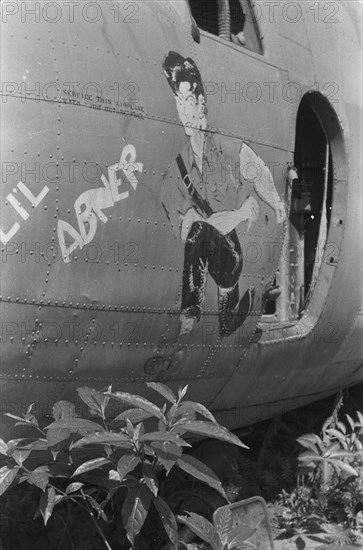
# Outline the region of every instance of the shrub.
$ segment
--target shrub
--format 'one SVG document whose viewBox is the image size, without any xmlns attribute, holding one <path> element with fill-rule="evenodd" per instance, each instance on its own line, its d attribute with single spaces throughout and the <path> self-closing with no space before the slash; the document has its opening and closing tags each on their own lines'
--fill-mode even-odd
<svg viewBox="0 0 363 550">
<path fill-rule="evenodd" d="M 0 452 L 4 458 L 0 473 L 0 495 L 11 486 L 24 482 L 42 489 L 39 508 L 46 525 L 56 505 L 66 502 L 73 502 L 88 512 L 106 548 L 112 550 L 98 520 L 109 521 L 110 504 L 117 493 L 124 492 L 121 516 L 127 537 L 133 548 L 137 547 L 138 538 L 148 516 L 157 513 L 171 547 L 176 550 L 178 542 L 177 524 L 173 513 L 159 491 L 160 474 L 167 476 L 175 466 L 214 489 L 225 497 L 221 483 L 213 471 L 196 458 L 183 451 L 191 445 L 182 437 L 188 433 L 214 438 L 246 447 L 236 436 L 217 423 L 210 411 L 201 404 L 184 399 L 188 386 L 179 389 L 177 397 L 170 388 L 160 383 L 146 384 L 165 399 L 166 403 L 161 407 L 140 396 L 122 392 L 113 392 L 110 386 L 105 392 L 86 387 L 76 390 L 95 420 L 78 416 L 72 403 L 65 401 L 57 402 L 53 408 L 53 422 L 42 429 L 32 410 L 32 404 L 22 418 L 8 414 L 16 423 L 29 429 L 29 437 L 4 441 L 0 440 Z M 128 407 L 114 418 L 109 418 L 106 411 L 111 400 Z M 145 427 L 148 420 L 153 423 L 151 429 Z"/>
<path fill-rule="evenodd" d="M 290 491 L 282 491 L 279 496 L 270 506 L 271 519 L 276 539 L 288 539 L 289 543 L 300 544 L 300 548 L 307 548 L 311 545 L 320 543 L 351 544 L 363 545 L 363 447 L 359 437 L 363 434 L 363 415 L 357 410 L 357 420 L 346 414 L 348 427 L 333 415 L 326 420 L 319 435 L 311 433 L 298 437 L 297 442 L 306 449 L 297 457 L 300 463 L 297 487 Z"/>
</svg>

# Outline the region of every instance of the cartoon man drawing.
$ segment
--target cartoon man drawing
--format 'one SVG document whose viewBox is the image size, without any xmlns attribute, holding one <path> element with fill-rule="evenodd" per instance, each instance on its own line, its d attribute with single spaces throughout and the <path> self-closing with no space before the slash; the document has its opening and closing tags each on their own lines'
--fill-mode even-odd
<svg viewBox="0 0 363 550">
<path fill-rule="evenodd" d="M 164 176 L 162 188 L 162 204 L 176 234 L 185 243 L 180 330 L 177 345 L 184 345 L 201 316 L 208 272 L 216 283 L 218 290 L 219 329 L 221 337 L 228 336 L 242 324 L 253 308 L 254 290 L 252 286 L 240 299 L 239 292 L 239 280 L 243 267 L 242 252 L 236 229 L 239 224 L 244 223 L 247 230 L 257 221 L 259 213 L 258 199 L 267 203 L 275 214 L 277 223 L 282 224 L 285 219 L 285 209 L 275 188 L 270 171 L 250 147 L 240 141 L 214 133 L 208 128 L 206 100 L 200 73 L 192 58 L 183 58 L 179 53 L 170 51 L 163 63 L 163 71 L 175 97 L 177 112 L 185 130 L 186 142 L 184 149 L 171 164 Z"/>
</svg>

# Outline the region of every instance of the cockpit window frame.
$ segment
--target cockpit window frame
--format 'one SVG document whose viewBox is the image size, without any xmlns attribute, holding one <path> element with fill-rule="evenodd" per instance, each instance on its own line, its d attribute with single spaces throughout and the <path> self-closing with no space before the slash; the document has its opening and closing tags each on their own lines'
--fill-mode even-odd
<svg viewBox="0 0 363 550">
<path fill-rule="evenodd" d="M 261 56 L 265 55 L 263 44 L 263 39 L 259 27 L 253 4 L 250 0 L 229 0 L 229 3 L 235 2 L 238 7 L 244 15 L 244 20 L 239 33 L 235 34 L 232 33 L 232 24 L 230 24 L 229 32 L 230 36 L 229 40 L 221 36 L 216 32 L 212 32 L 200 26 L 200 19 L 198 25 L 198 18 L 196 13 L 191 4 L 194 1 L 199 5 L 195 0 L 187 0 L 188 5 L 191 16 L 201 34 L 206 36 L 220 39 L 222 44 L 227 45 L 234 45 L 241 51 L 247 51 Z M 219 22 L 213 21 L 214 27 Z M 246 24 L 248 24 L 248 34 L 246 31 Z"/>
</svg>

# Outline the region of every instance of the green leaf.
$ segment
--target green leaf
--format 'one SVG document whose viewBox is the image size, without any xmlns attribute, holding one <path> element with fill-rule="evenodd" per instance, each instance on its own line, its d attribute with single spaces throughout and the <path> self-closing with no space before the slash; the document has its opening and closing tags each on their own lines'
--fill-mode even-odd
<svg viewBox="0 0 363 550">
<path fill-rule="evenodd" d="M 220 481 L 214 472 L 205 464 L 194 457 L 189 455 L 184 455 L 176 460 L 176 464 L 183 470 L 194 477 L 204 482 L 217 491 L 226 499 L 226 496 Z"/>
<path fill-rule="evenodd" d="M 6 442 L 2 439 L 0 437 L 0 454 L 7 456 L 8 447 Z"/>
<path fill-rule="evenodd" d="M 326 428 L 326 432 L 331 438 L 335 438 L 342 442 L 343 442 L 346 440 L 346 436 L 340 431 L 333 428 L 328 428 L 327 430 Z"/>
<path fill-rule="evenodd" d="M 231 531 L 233 523 L 233 515 L 231 509 L 228 507 L 223 507 L 216 510 L 214 516 L 214 525 L 216 528 L 222 543 L 224 545 L 226 544 L 227 538 L 228 533 Z"/>
<path fill-rule="evenodd" d="M 126 421 L 125 431 L 126 430 L 128 437 L 129 435 L 130 441 L 133 438 L 134 434 L 134 429 L 133 425 L 128 418 Z M 124 431 L 123 429 L 122 431 Z"/>
<path fill-rule="evenodd" d="M 79 490 L 80 488 L 84 486 L 84 484 L 79 482 L 74 482 L 70 484 L 69 484 L 66 489 L 66 494 L 70 494 L 75 492 Z"/>
<path fill-rule="evenodd" d="M 180 404 L 179 411 L 184 415 L 185 415 L 191 412 L 198 413 L 214 423 L 218 424 L 215 418 L 209 410 L 204 406 L 202 404 L 190 401 L 185 401 L 181 406 Z"/>
<path fill-rule="evenodd" d="M 38 426 L 38 423 L 34 415 L 28 415 L 30 416 L 25 415 L 25 417 L 21 417 L 14 415 L 10 413 L 4 413 L 4 416 L 9 416 L 7 417 L 20 421 L 15 424 L 15 426 L 21 425 L 30 426 Z"/>
<path fill-rule="evenodd" d="M 179 405 L 175 404 L 170 407 L 170 408 L 167 415 L 167 422 L 170 427 L 174 422 L 175 422 L 177 418 L 181 416 L 180 414 Z M 161 431 L 167 431 L 168 426 L 162 421 L 160 419 L 158 429 Z M 195 420 L 195 418 L 188 418 L 188 420 Z"/>
<path fill-rule="evenodd" d="M 148 444 L 144 444 L 143 446 L 143 450 L 146 456 L 147 455 L 154 457 L 156 456 L 155 450 L 149 445 Z"/>
<path fill-rule="evenodd" d="M 112 468 L 109 472 L 109 479 L 113 481 L 121 482 L 121 479 L 117 471 L 113 469 Z"/>
<path fill-rule="evenodd" d="M 30 423 L 30 424 L 35 426 L 38 427 L 38 422 L 36 418 L 33 414 L 26 414 L 24 417 L 25 421 Z"/>
<path fill-rule="evenodd" d="M 70 421 L 76 417 L 75 409 L 75 405 L 73 403 L 63 400 L 55 403 L 52 410 L 53 412 L 53 417 L 55 421 L 61 420 Z"/>
<path fill-rule="evenodd" d="M 18 426 L 22 426 L 33 427 L 34 425 L 33 423 L 27 420 L 23 419 L 24 420 L 15 423 L 16 428 Z"/>
<path fill-rule="evenodd" d="M 86 419 L 78 418 L 77 417 L 68 420 L 64 419 L 58 420 L 52 423 L 43 429 L 47 430 L 66 429 L 73 433 L 80 433 L 81 435 L 85 435 L 96 432 L 105 432 L 104 428 L 99 424 Z"/>
<path fill-rule="evenodd" d="M 317 449 L 323 450 L 322 441 L 320 437 L 318 435 L 314 434 L 306 434 L 296 439 L 298 440 L 296 441 L 306 448 L 313 450 L 319 450 Z"/>
<path fill-rule="evenodd" d="M 227 548 L 230 549 L 236 548 L 237 549 L 244 548 L 243 543 L 252 536 L 256 533 L 256 529 L 250 526 L 244 525 L 239 525 L 232 529 L 227 538 Z"/>
<path fill-rule="evenodd" d="M 346 427 L 344 423 L 340 421 L 336 423 L 336 427 L 338 427 L 342 432 L 342 433 L 346 434 Z"/>
<path fill-rule="evenodd" d="M 144 432 L 145 432 L 144 425 L 143 423 L 138 423 L 134 430 L 133 439 L 134 442 L 138 443 L 143 440 Z"/>
<path fill-rule="evenodd" d="M 127 474 L 135 469 L 135 468 L 141 461 L 139 457 L 135 455 L 131 454 L 126 454 L 119 459 L 117 466 L 117 471 L 119 475 L 121 481 L 124 479 Z"/>
<path fill-rule="evenodd" d="M 62 495 L 56 495 L 55 489 L 51 486 L 47 491 L 47 492 L 42 494 L 40 501 L 39 507 L 45 526 L 51 516 L 54 508 L 57 503 L 65 499 Z"/>
<path fill-rule="evenodd" d="M 14 450 L 11 456 L 20 467 L 27 458 L 28 458 L 31 453 L 31 450 L 23 450 L 16 449 L 18 450 Z"/>
<path fill-rule="evenodd" d="M 339 447 L 335 449 L 328 454 L 324 455 L 324 457 L 331 459 L 331 458 L 335 459 L 336 458 L 343 458 L 352 459 L 354 455 L 353 451 L 344 450 Z"/>
<path fill-rule="evenodd" d="M 161 395 L 166 399 L 173 404 L 175 404 L 177 400 L 175 395 L 171 389 L 165 385 L 161 383 L 148 382 L 145 384 L 149 387 L 153 389 Z"/>
<path fill-rule="evenodd" d="M 157 497 L 158 491 L 159 486 L 157 478 L 155 474 L 154 467 L 150 464 L 148 464 L 144 462 L 142 469 L 144 482 L 155 497 Z"/>
<path fill-rule="evenodd" d="M 161 498 L 157 496 L 153 498 L 153 502 L 155 507 L 158 512 L 159 516 L 169 539 L 172 544 L 172 549 L 177 550 L 178 544 L 178 532 L 176 520 L 174 515 L 172 511 L 166 502 Z"/>
<path fill-rule="evenodd" d="M 16 477 L 17 473 L 18 473 L 19 467 L 9 468 L 7 466 L 3 466 L 0 470 L 0 496 L 8 489 Z"/>
<path fill-rule="evenodd" d="M 47 446 L 55 450 L 60 450 L 61 446 L 60 444 L 69 438 L 71 433 L 70 429 L 66 428 L 51 428 L 47 430 Z"/>
<path fill-rule="evenodd" d="M 170 471 L 175 464 L 178 458 L 182 457 L 182 449 L 173 443 L 169 442 L 152 442 L 151 446 L 155 451 L 161 464 L 163 465 L 166 471 L 168 475 Z"/>
<path fill-rule="evenodd" d="M 315 434 L 311 434 L 314 435 L 316 439 L 316 443 L 317 447 L 320 452 L 320 453 L 324 453 L 324 452 L 326 445 L 326 441 L 321 438 L 317 435 Z M 326 434 L 323 435 L 326 436 Z"/>
<path fill-rule="evenodd" d="M 189 385 L 187 385 L 183 388 L 179 388 L 178 393 L 178 402 L 180 402 L 183 398 L 187 392 Z"/>
<path fill-rule="evenodd" d="M 130 490 L 124 501 L 122 513 L 123 524 L 127 533 L 127 537 L 132 545 L 134 547 L 135 537 L 140 531 L 146 519 L 151 501 L 151 493 L 144 483 L 139 483 L 137 486 Z"/>
<path fill-rule="evenodd" d="M 131 448 L 131 443 L 128 435 L 120 433 L 109 432 L 105 432 L 101 433 L 95 433 L 87 436 L 71 444 L 70 449 L 81 447 L 85 445 L 93 444 L 110 445 L 125 448 Z"/>
<path fill-rule="evenodd" d="M 117 392 L 115 393 L 109 393 L 110 397 L 127 404 L 141 409 L 146 411 L 158 418 L 161 418 L 163 415 L 162 411 L 155 405 L 143 397 L 123 392 Z"/>
<path fill-rule="evenodd" d="M 192 512 L 187 512 L 190 516 L 178 516 L 177 519 L 181 522 L 186 525 L 200 538 L 209 544 L 213 550 L 221 550 L 221 542 L 217 531 L 213 525 L 206 519 L 204 517 Z"/>
<path fill-rule="evenodd" d="M 27 422 L 24 418 L 14 415 L 10 413 L 4 413 L 4 415 L 9 417 L 10 418 L 21 421 L 21 422 L 29 424 L 29 422 Z"/>
<path fill-rule="evenodd" d="M 177 435 L 170 432 L 151 432 L 143 435 L 140 439 L 143 441 L 168 441 L 173 443 L 178 446 L 183 447 L 191 447 L 191 445 Z"/>
<path fill-rule="evenodd" d="M 355 425 L 355 423 L 352 417 L 348 414 L 345 415 L 350 425 L 352 431 L 354 431 Z"/>
<path fill-rule="evenodd" d="M 152 414 L 141 409 L 127 409 L 114 418 L 113 422 L 126 422 L 128 419 L 131 423 L 135 424 L 139 422 L 141 422 L 153 416 Z"/>
<path fill-rule="evenodd" d="M 338 473 L 342 470 L 343 471 L 350 475 L 357 477 L 359 474 L 352 466 L 345 462 L 338 460 L 335 459 L 330 461 L 330 463 Z"/>
<path fill-rule="evenodd" d="M 35 403 L 31 403 L 33 404 L 30 404 L 27 410 L 27 412 L 25 416 L 28 416 L 31 412 L 33 408 Z"/>
<path fill-rule="evenodd" d="M 337 451 L 341 448 L 339 442 L 333 442 L 335 443 L 331 443 L 326 449 L 323 456 L 324 456 L 324 458 L 332 456 L 334 456 Z M 346 452 L 344 451 L 343 451 L 344 453 Z"/>
<path fill-rule="evenodd" d="M 106 459 L 106 458 L 101 457 L 95 459 L 89 460 L 80 465 L 75 471 L 72 475 L 72 477 L 74 477 L 93 470 L 98 468 L 106 464 L 110 463 L 110 460 Z"/>
<path fill-rule="evenodd" d="M 21 440 L 11 440 L 14 442 L 19 441 L 17 442 L 22 442 L 17 448 L 17 450 L 21 450 L 40 451 L 46 451 L 48 448 L 48 443 L 46 439 L 38 439 L 29 441 L 28 439 L 23 439 Z M 8 444 L 9 448 L 9 452 L 14 450 L 17 444 L 13 445 L 15 446 L 10 446 L 11 442 L 9 440 Z"/>
<path fill-rule="evenodd" d="M 77 392 L 84 403 L 88 406 L 91 411 L 95 411 L 98 415 L 99 414 L 103 419 L 105 414 L 105 410 L 109 402 L 110 397 L 102 392 L 90 387 L 85 386 L 83 387 L 77 388 Z"/>
<path fill-rule="evenodd" d="M 243 448 L 249 448 L 241 442 L 241 440 L 227 429 L 220 425 L 212 422 L 198 421 L 187 421 L 189 422 L 184 422 L 179 425 L 176 425 L 172 428 L 173 432 L 182 430 L 183 431 L 189 431 L 196 434 L 201 435 L 205 435 L 211 437 L 237 445 Z M 177 426 L 177 430 L 175 430 L 176 426 Z"/>
<path fill-rule="evenodd" d="M 14 439 L 10 440 L 6 443 L 7 447 L 7 455 L 11 455 L 14 450 L 20 448 L 20 444 L 21 444 L 21 448 L 25 448 L 26 450 L 26 445 L 24 444 L 30 440 L 27 438 L 17 438 L 19 439 Z M 29 441 L 33 442 L 33 439 Z"/>
<path fill-rule="evenodd" d="M 316 454 L 315 452 L 309 451 L 305 451 L 298 456 L 298 460 L 304 462 L 309 462 L 318 463 L 321 459 L 320 455 Z"/>
<path fill-rule="evenodd" d="M 161 418 L 158 422 L 158 431 L 162 432 L 166 432 L 168 427 L 166 422 L 162 419 Z M 168 417 L 170 420 L 172 413 L 171 411 L 174 409 L 178 409 L 178 407 L 177 405 L 173 405 L 170 410 L 168 414 Z"/>
<path fill-rule="evenodd" d="M 24 476 L 27 478 L 28 483 L 29 483 L 38 487 L 43 491 L 45 491 L 47 485 L 50 477 L 50 473 L 48 467 L 49 466 L 40 466 L 28 475 Z"/>
</svg>

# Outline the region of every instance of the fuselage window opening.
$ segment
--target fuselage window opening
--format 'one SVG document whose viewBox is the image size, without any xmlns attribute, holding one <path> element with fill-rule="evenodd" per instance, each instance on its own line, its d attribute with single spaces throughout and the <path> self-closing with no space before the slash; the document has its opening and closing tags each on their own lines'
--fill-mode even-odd
<svg viewBox="0 0 363 550">
<path fill-rule="evenodd" d="M 297 116 L 294 161 L 298 177 L 293 179 L 291 188 L 287 190 L 285 202 L 289 205 L 289 219 L 281 262 L 276 277 L 277 284 L 281 287 L 282 293 L 276 302 L 267 301 L 264 312 L 265 316 L 274 316 L 276 321 L 294 321 L 301 317 L 312 295 L 324 258 L 331 218 L 333 191 L 333 159 L 329 139 L 319 116 L 319 106 L 324 105 L 321 98 L 309 94 L 302 99 Z"/>
<path fill-rule="evenodd" d="M 317 280 L 323 257 L 331 218 L 333 183 L 333 167 L 331 150 L 327 137 L 313 103 L 304 97 L 299 108 L 297 119 L 294 161 L 299 173 L 299 178 L 294 184 L 292 189 L 290 215 L 290 241 L 295 243 L 297 262 L 300 266 L 299 283 L 296 287 L 295 315 L 300 316 L 309 298 Z"/>
<path fill-rule="evenodd" d="M 263 54 L 261 39 L 259 32 L 255 14 L 252 6 L 250 0 L 188 0 L 192 15 L 196 22 L 198 27 L 203 30 L 222 38 L 244 48 L 259 54 Z"/>
</svg>

